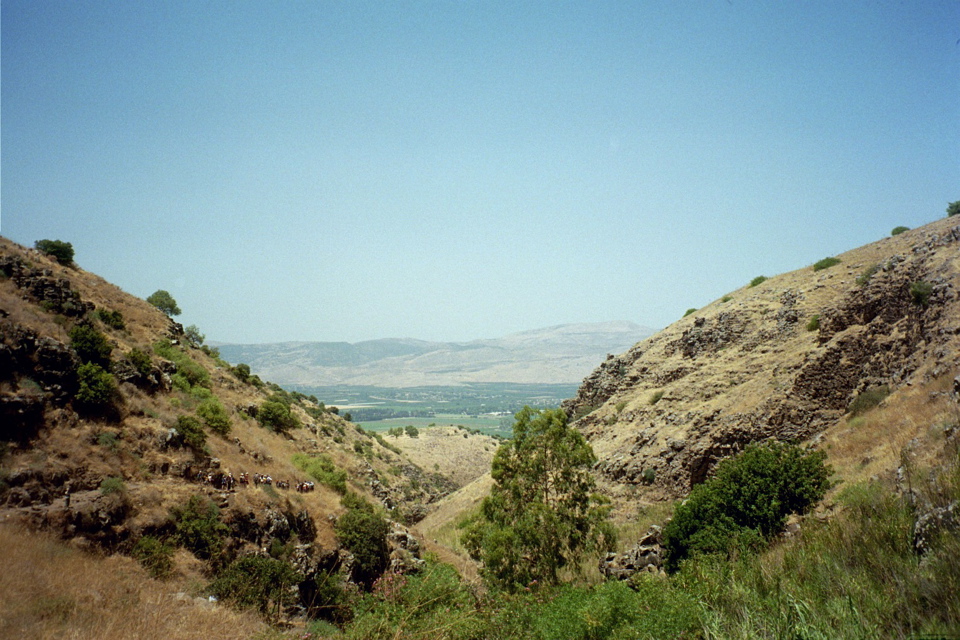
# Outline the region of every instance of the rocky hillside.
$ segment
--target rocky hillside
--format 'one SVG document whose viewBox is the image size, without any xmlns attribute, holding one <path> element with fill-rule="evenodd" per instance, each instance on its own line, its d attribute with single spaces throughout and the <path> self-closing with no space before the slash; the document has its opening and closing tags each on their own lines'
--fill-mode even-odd
<svg viewBox="0 0 960 640">
<path fill-rule="evenodd" d="M 798 270 L 751 283 L 718 299 L 615 357 L 611 356 L 585 379 L 577 395 L 564 406 L 591 442 L 601 462 L 597 467 L 612 493 L 668 498 L 682 495 L 706 477 L 720 458 L 737 452 L 749 443 L 770 438 L 793 441 L 828 440 L 839 444 L 830 454 L 834 459 L 843 442 L 861 438 L 861 444 L 841 466 L 872 474 L 892 473 L 906 445 L 924 433 L 939 411 L 957 411 L 947 396 L 960 370 L 960 224 L 957 218 L 946 218 Z M 878 403 L 885 413 L 883 426 L 849 419 Z"/>
<path fill-rule="evenodd" d="M 619 353 L 653 331 L 630 322 L 609 322 L 605 323 L 570 324 L 512 334 L 501 338 L 466 342 L 431 342 L 408 339 L 387 339 L 354 343 L 307 342 L 245 345 L 227 344 L 219 346 L 224 358 L 232 362 L 244 362 L 261 375 L 279 383 L 309 387 L 352 385 L 402 388 L 416 386 L 452 386 L 470 383 L 578 383 L 607 353 Z"/>
<path fill-rule="evenodd" d="M 173 573 L 188 582 L 199 574 L 209 575 L 207 564 L 278 549 L 303 577 L 333 571 L 351 574 L 351 556 L 339 543 L 333 524 L 345 510 L 340 500 L 348 492 L 384 506 L 392 519 L 390 536 L 394 563 L 416 562 L 419 546 L 405 527 L 425 516 L 431 503 L 458 487 L 455 481 L 419 467 L 392 444 L 351 424 L 308 397 L 287 392 L 221 360 L 216 350 L 189 342 L 182 327 L 154 307 L 74 265 L 63 266 L 50 257 L 0 238 L 0 522 L 47 530 L 77 546 L 129 554 L 143 538 L 170 539 L 178 526 L 176 513 L 193 499 L 217 506 L 222 524 L 220 554 L 213 558 L 178 552 Z M 297 491 L 298 483 L 313 481 L 313 491 Z M 270 484 L 253 482 L 256 476 L 270 476 Z M 308 472 L 311 464 L 323 472 Z"/>
</svg>

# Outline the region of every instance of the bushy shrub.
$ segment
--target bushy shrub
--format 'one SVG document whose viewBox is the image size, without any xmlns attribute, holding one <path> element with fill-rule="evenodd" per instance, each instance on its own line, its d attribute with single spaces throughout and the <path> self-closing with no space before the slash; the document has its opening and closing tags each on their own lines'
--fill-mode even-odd
<svg viewBox="0 0 960 640">
<path fill-rule="evenodd" d="M 305 472 L 315 480 L 342 495 L 347 494 L 347 472 L 338 468 L 327 455 L 311 456 L 304 454 L 294 454 L 292 461 L 295 466 Z"/>
<path fill-rule="evenodd" d="M 335 531 L 342 546 L 351 552 L 354 557 L 353 580 L 369 589 L 386 568 L 389 560 L 389 549 L 386 538 L 389 528 L 386 520 L 370 505 L 348 493 L 344 498 L 343 503 L 354 505 L 339 517 L 335 525 Z"/>
<path fill-rule="evenodd" d="M 231 422 L 227 411 L 217 398 L 211 397 L 200 404 L 197 408 L 196 413 L 208 428 L 221 436 L 225 436 L 230 432 L 231 426 Z"/>
<path fill-rule="evenodd" d="M 197 363 L 182 349 L 175 346 L 168 340 L 162 340 L 153 345 L 154 352 L 159 356 L 175 363 L 178 371 L 174 376 L 179 375 L 186 386 L 200 386 L 209 388 L 211 384 L 209 373 L 203 366 Z M 190 390 L 186 387 L 185 392 Z"/>
<path fill-rule="evenodd" d="M 114 377 L 97 364 L 93 363 L 84 363 L 77 368 L 78 389 L 74 399 L 83 410 L 95 412 L 106 409 L 113 405 L 119 394 Z"/>
<path fill-rule="evenodd" d="M 923 307 L 927 307 L 929 303 L 929 298 L 933 291 L 933 285 L 925 281 L 918 281 L 911 283 L 909 290 L 914 303 Z"/>
<path fill-rule="evenodd" d="M 751 280 L 748 286 L 752 288 L 757 286 L 767 280 L 766 276 L 761 275 L 756 277 Z"/>
<path fill-rule="evenodd" d="M 170 575 L 173 567 L 172 557 L 175 550 L 173 546 L 153 536 L 142 536 L 132 548 L 132 555 L 147 571 L 154 578 L 164 578 Z"/>
<path fill-rule="evenodd" d="M 256 417 L 260 425 L 273 431 L 279 433 L 285 433 L 293 429 L 300 428 L 302 425 L 299 419 L 296 415 L 292 413 L 290 407 L 278 401 L 271 400 L 267 400 L 260 405 L 257 411 Z"/>
<path fill-rule="evenodd" d="M 960 201 L 956 201 L 948 204 L 947 209 L 946 207 L 947 216 L 950 217 L 960 214 Z"/>
<path fill-rule="evenodd" d="M 179 315 L 181 311 L 176 302 L 169 292 L 165 290 L 158 290 L 146 298 L 146 302 L 154 306 L 169 316 Z"/>
<path fill-rule="evenodd" d="M 69 331 L 70 344 L 82 362 L 96 364 L 105 369 L 109 369 L 112 347 L 106 337 L 95 328 L 87 324 L 78 324 Z"/>
<path fill-rule="evenodd" d="M 834 257 L 827 257 L 813 264 L 813 271 L 818 271 L 826 269 L 841 263 L 841 259 Z"/>
<path fill-rule="evenodd" d="M 126 487 L 122 477 L 116 476 L 110 476 L 102 479 L 99 488 L 101 495 L 109 495 L 119 493 L 123 493 L 126 491 Z"/>
<path fill-rule="evenodd" d="M 182 415 L 178 416 L 177 423 L 175 428 L 187 445 L 196 451 L 202 451 L 206 443 L 206 435 L 200 422 L 196 417 Z"/>
<path fill-rule="evenodd" d="M 856 398 L 850 404 L 848 411 L 852 416 L 858 416 L 878 406 L 891 392 L 889 386 L 885 385 L 871 387 L 858 394 Z"/>
<path fill-rule="evenodd" d="M 696 308 L 690 308 L 685 311 L 685 312 L 683 316 L 684 318 L 697 312 L 699 310 Z"/>
<path fill-rule="evenodd" d="M 152 372 L 153 366 L 150 356 L 144 351 L 138 348 L 134 348 L 127 354 L 127 358 L 131 363 L 140 375 L 146 377 Z"/>
<path fill-rule="evenodd" d="M 301 576 L 285 562 L 271 557 L 249 555 L 237 559 L 223 570 L 210 586 L 210 591 L 221 600 L 241 609 L 253 609 L 268 618 L 277 619 L 283 607 L 293 603 L 297 597 L 290 589 L 300 581 Z"/>
<path fill-rule="evenodd" d="M 910 228 L 905 226 L 898 226 L 891 230 L 891 236 L 896 236 L 910 230 Z"/>
<path fill-rule="evenodd" d="M 205 336 L 196 325 L 189 325 L 184 331 L 184 337 L 193 347 L 200 347 L 205 342 Z"/>
<path fill-rule="evenodd" d="M 706 553 L 723 553 L 760 548 L 765 540 L 782 530 L 788 514 L 803 513 L 813 504 L 821 499 L 829 487 L 829 469 L 824 465 L 825 453 L 815 451 L 805 451 L 794 445 L 770 443 L 749 446 L 740 454 L 719 463 L 715 476 L 693 488 L 687 500 L 678 506 L 672 519 L 664 529 L 664 545 L 667 551 L 666 569 L 674 572 L 681 562 L 691 556 Z"/>
<path fill-rule="evenodd" d="M 805 327 L 807 331 L 817 331 L 820 327 L 820 314 L 814 314 L 807 323 Z"/>
<path fill-rule="evenodd" d="M 98 318 L 107 326 L 116 330 L 121 330 L 125 329 L 125 322 L 122 313 L 116 310 L 110 311 L 103 309 L 98 309 L 96 313 Z"/>
<path fill-rule="evenodd" d="M 419 434 L 419 430 L 415 426 L 411 425 L 408 425 L 404 428 L 405 434 L 411 438 L 418 438 Z"/>
<path fill-rule="evenodd" d="M 69 266 L 73 263 L 74 255 L 74 250 L 71 243 L 58 240 L 43 239 L 36 241 L 34 246 L 39 252 L 52 256 L 60 265 Z"/>
<path fill-rule="evenodd" d="M 246 383 L 249 380 L 251 371 L 249 365 L 244 363 L 240 363 L 231 369 L 231 371 L 236 378 L 242 382 Z"/>
<path fill-rule="evenodd" d="M 177 543 L 192 552 L 200 559 L 210 559 L 218 553 L 222 547 L 224 537 L 229 531 L 228 527 L 220 520 L 220 511 L 216 504 L 208 498 L 198 495 L 193 495 L 183 507 L 174 507 L 171 511 L 174 520 L 175 530 L 174 538 Z"/>
</svg>

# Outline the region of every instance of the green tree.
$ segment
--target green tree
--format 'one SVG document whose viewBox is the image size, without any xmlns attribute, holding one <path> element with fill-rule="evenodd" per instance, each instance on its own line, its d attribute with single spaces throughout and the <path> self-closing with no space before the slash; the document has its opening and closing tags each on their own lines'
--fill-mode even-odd
<svg viewBox="0 0 960 640">
<path fill-rule="evenodd" d="M 382 515 L 370 504 L 352 494 L 347 494 L 342 501 L 349 511 L 339 517 L 335 525 L 335 531 L 340 542 L 354 557 L 352 578 L 357 582 L 369 588 L 387 567 L 389 560 L 389 547 L 387 542 L 388 524 Z"/>
<path fill-rule="evenodd" d="M 296 600 L 295 592 L 290 589 L 301 580 L 301 576 L 283 561 L 269 557 L 249 555 L 238 559 L 225 568 L 209 588 L 220 599 L 230 603 L 239 608 L 255 609 L 267 618 L 278 619 L 283 606 L 291 604 Z"/>
<path fill-rule="evenodd" d="M 178 417 L 177 424 L 175 428 L 188 446 L 198 452 L 202 452 L 206 443 L 206 435 L 203 430 L 201 423 L 196 417 L 182 415 Z"/>
<path fill-rule="evenodd" d="M 566 414 L 560 409 L 536 411 L 526 407 L 516 414 L 512 439 L 499 446 L 493 461 L 491 473 L 495 483 L 489 496 L 483 500 L 479 516 L 467 527 L 463 541 L 471 556 L 483 562 L 484 575 L 496 585 L 511 590 L 524 587 L 534 581 L 551 584 L 559 583 L 561 570 L 566 568 L 578 572 L 585 555 L 609 549 L 615 544 L 615 533 L 607 518 L 609 508 L 605 500 L 594 493 L 595 482 L 590 470 L 596 459 L 592 449 L 580 433 L 568 425 Z"/>
<path fill-rule="evenodd" d="M 77 354 L 82 362 L 96 364 L 105 369 L 110 369 L 110 356 L 112 352 L 112 347 L 106 337 L 95 328 L 87 324 L 78 324 L 71 329 L 69 333 L 71 346 Z"/>
<path fill-rule="evenodd" d="M 175 300 L 167 290 L 158 290 L 149 296 L 146 301 L 160 310 L 169 316 L 174 316 L 182 313 Z"/>
<path fill-rule="evenodd" d="M 676 508 L 673 518 L 664 529 L 664 545 L 667 551 L 666 569 L 675 571 L 683 559 L 702 553 L 727 553 L 737 549 L 756 548 L 782 530 L 789 514 L 803 513 L 822 498 L 829 486 L 830 469 L 823 463 L 827 455 L 820 451 L 806 451 L 797 446 L 774 442 L 766 444 L 749 446 L 739 455 L 722 461 L 717 467 L 715 476 L 693 488 L 688 498 Z"/>
<path fill-rule="evenodd" d="M 184 335 L 187 341 L 194 347 L 200 347 L 205 342 L 205 336 L 196 325 L 189 325 L 185 330 Z"/>
<path fill-rule="evenodd" d="M 68 266 L 73 263 L 74 255 L 74 250 L 71 243 L 58 240 L 43 239 L 36 241 L 34 246 L 37 250 L 54 258 L 60 265 Z"/>
<path fill-rule="evenodd" d="M 211 397 L 200 404 L 197 408 L 196 413 L 203 421 L 206 426 L 219 435 L 225 436 L 230 432 L 231 426 L 230 418 L 226 410 L 220 401 L 215 397 Z"/>
<path fill-rule="evenodd" d="M 78 388 L 75 399 L 80 408 L 87 412 L 95 413 L 109 409 L 119 394 L 114 376 L 95 363 L 84 363 L 77 368 Z"/>
<path fill-rule="evenodd" d="M 209 559 L 218 553 L 222 546 L 224 536 L 230 531 L 220 518 L 220 511 L 216 504 L 208 498 L 198 495 L 192 495 L 185 506 L 175 507 L 171 510 L 175 524 L 175 531 L 174 538 L 177 543 L 191 551 L 200 559 Z"/>
<path fill-rule="evenodd" d="M 279 433 L 285 433 L 290 430 L 303 426 L 296 415 L 292 413 L 290 407 L 281 402 L 273 400 L 269 400 L 262 403 L 258 409 L 256 417 L 258 421 L 262 426 Z"/>
<path fill-rule="evenodd" d="M 949 218 L 956 215 L 960 215 L 960 201 L 956 201 L 948 204 L 946 211 Z"/>
</svg>

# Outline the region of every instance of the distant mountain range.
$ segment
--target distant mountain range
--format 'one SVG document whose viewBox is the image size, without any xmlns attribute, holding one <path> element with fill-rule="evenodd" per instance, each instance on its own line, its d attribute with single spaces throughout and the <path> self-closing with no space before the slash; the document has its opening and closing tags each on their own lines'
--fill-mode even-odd
<svg viewBox="0 0 960 640">
<path fill-rule="evenodd" d="M 222 357 L 233 364 L 244 362 L 263 378 L 282 385 L 318 386 L 349 385 L 390 387 L 445 386 L 484 382 L 541 383 L 579 383 L 610 354 L 620 354 L 653 333 L 652 329 L 629 322 L 568 324 L 511 334 L 501 338 L 459 342 L 434 342 L 411 339 L 382 339 L 355 343 L 337 342 L 292 342 L 261 344 L 218 344 Z"/>
</svg>

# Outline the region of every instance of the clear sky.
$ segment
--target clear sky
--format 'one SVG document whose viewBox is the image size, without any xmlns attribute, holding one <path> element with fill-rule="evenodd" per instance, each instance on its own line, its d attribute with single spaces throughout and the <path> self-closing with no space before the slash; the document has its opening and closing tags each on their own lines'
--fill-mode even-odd
<svg viewBox="0 0 960 640">
<path fill-rule="evenodd" d="M 390 337 L 467 341 L 568 322 L 628 320 L 659 328 L 761 275 L 780 273 L 943 216 L 948 202 L 960 199 L 960 2 L 915 0 L 568 2 L 37 1 L 2 0 L 2 235 L 26 245 L 45 237 L 73 242 L 77 263 L 141 297 L 165 288 L 210 341 L 360 340 Z"/>
</svg>

